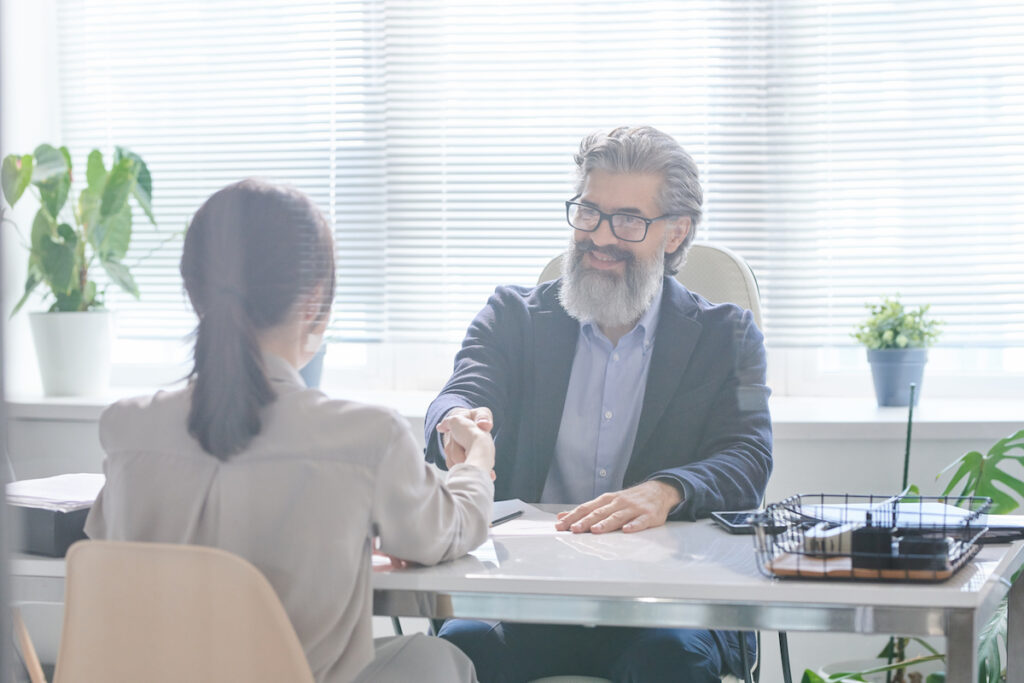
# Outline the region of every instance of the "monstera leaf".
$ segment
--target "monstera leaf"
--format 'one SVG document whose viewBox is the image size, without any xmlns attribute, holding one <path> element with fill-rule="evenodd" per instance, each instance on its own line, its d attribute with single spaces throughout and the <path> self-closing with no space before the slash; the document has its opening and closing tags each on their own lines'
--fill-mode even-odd
<svg viewBox="0 0 1024 683">
<path fill-rule="evenodd" d="M 978 451 L 969 451 L 941 471 L 939 477 L 955 467 L 956 470 L 942 495 L 948 495 L 963 481 L 961 495 L 986 496 L 994 500 L 990 512 L 994 514 L 1007 514 L 1017 509 L 1024 498 L 1024 482 L 1003 468 L 1013 463 L 1024 466 L 1024 429 L 995 443 L 984 455 Z"/>
</svg>

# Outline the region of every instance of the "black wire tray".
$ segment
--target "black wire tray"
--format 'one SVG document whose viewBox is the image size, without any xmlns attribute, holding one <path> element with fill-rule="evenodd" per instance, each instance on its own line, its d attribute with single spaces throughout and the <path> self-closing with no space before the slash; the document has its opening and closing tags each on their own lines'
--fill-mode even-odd
<svg viewBox="0 0 1024 683">
<path fill-rule="evenodd" d="M 991 507 L 991 499 L 984 497 L 946 496 L 831 494 L 796 494 L 752 516 L 759 569 L 768 576 L 785 578 L 932 582 L 945 580 L 970 561 L 980 548 L 980 539 L 987 529 L 981 517 Z"/>
</svg>

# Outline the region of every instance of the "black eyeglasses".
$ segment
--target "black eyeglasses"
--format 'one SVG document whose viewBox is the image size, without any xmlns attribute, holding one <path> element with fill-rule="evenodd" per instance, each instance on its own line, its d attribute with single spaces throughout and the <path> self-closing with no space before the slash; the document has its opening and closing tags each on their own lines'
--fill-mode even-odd
<svg viewBox="0 0 1024 683">
<path fill-rule="evenodd" d="M 607 220 L 613 234 L 617 239 L 628 242 L 642 242 L 645 238 L 651 223 L 675 215 L 669 214 L 649 219 L 642 216 L 625 213 L 617 213 L 607 214 L 592 206 L 574 201 L 566 201 L 566 215 L 568 224 L 575 229 L 586 232 L 595 232 L 599 227 L 602 221 Z"/>
</svg>

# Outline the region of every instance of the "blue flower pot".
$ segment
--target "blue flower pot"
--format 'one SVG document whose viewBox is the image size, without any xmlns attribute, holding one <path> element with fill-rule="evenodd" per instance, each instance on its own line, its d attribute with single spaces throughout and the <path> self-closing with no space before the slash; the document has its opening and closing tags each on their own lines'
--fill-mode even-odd
<svg viewBox="0 0 1024 683">
<path fill-rule="evenodd" d="M 908 406 L 910 399 L 910 383 L 916 384 L 915 399 L 913 403 L 917 404 L 920 397 L 924 367 L 927 360 L 927 350 L 923 348 L 912 348 L 908 349 L 868 349 L 867 354 L 872 373 L 878 406 Z"/>
</svg>

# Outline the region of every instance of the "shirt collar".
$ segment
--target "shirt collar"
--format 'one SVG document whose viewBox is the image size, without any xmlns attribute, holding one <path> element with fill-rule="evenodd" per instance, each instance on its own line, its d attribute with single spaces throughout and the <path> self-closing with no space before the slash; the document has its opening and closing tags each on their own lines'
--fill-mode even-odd
<svg viewBox="0 0 1024 683">
<path fill-rule="evenodd" d="M 272 384 L 282 384 L 296 388 L 306 388 L 305 383 L 297 369 L 284 359 L 277 355 L 269 352 L 263 352 L 262 356 L 267 378 Z"/>
<path fill-rule="evenodd" d="M 633 329 L 624 336 L 633 335 L 638 328 L 642 331 L 642 343 L 645 350 L 649 349 L 653 343 L 656 329 L 660 314 L 660 308 L 664 286 L 664 278 L 656 292 L 649 307 L 639 319 Z M 581 329 L 591 338 L 600 332 L 595 323 L 591 320 L 581 322 Z"/>
</svg>

